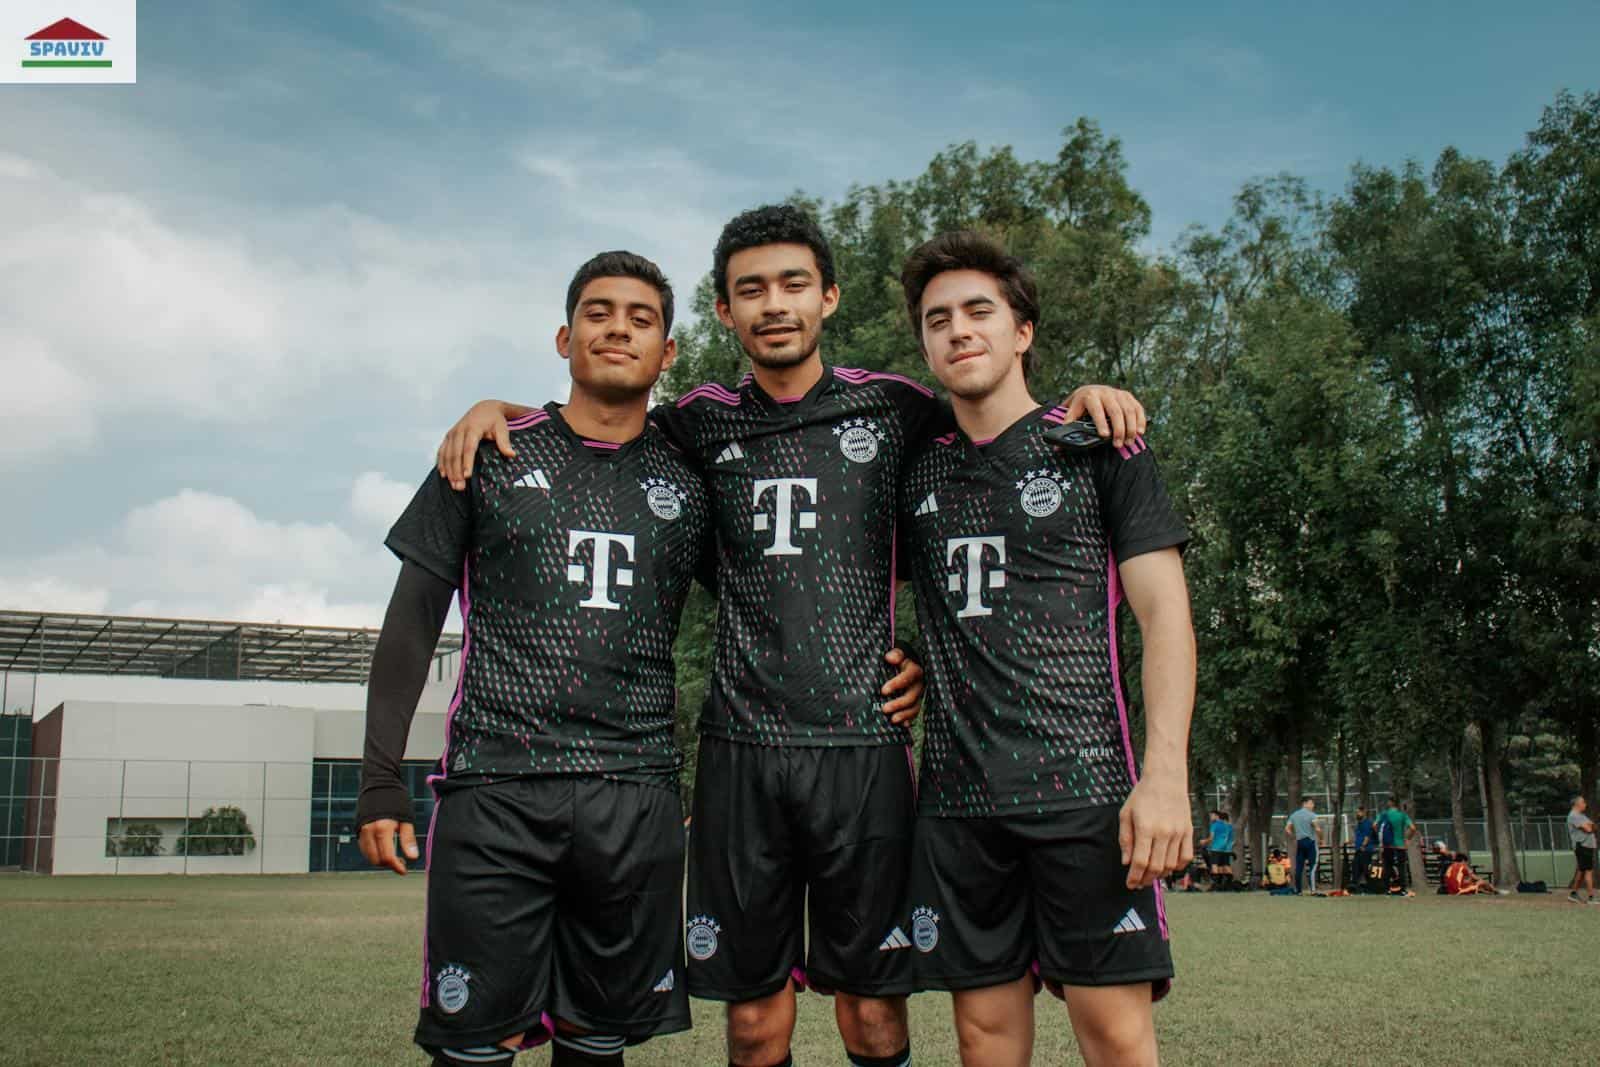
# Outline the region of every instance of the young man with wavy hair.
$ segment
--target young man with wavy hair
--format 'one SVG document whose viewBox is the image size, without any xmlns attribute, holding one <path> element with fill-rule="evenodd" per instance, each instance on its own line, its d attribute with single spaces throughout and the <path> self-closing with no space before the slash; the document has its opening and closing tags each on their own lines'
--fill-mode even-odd
<svg viewBox="0 0 1600 1067">
<path fill-rule="evenodd" d="M 958 231 L 938 237 L 911 253 L 901 277 L 909 314 L 929 369 L 950 394 L 958 428 L 938 438 L 908 465 L 901 492 L 901 520 L 927 653 L 927 715 L 910 899 L 919 988 L 951 991 L 963 1063 L 973 1067 L 1022 1067 L 1032 1059 L 1035 995 L 1040 981 L 1065 1000 L 1083 1056 L 1090 1065 L 1156 1064 L 1152 1002 L 1165 994 L 1173 972 L 1159 878 L 1193 859 L 1186 756 L 1195 680 L 1195 645 L 1180 552 L 1189 537 L 1166 495 L 1149 445 L 1141 434 L 1117 448 L 1070 418 L 1071 412 L 1037 403 L 1027 382 L 1041 312 L 1035 283 L 1021 263 L 985 235 Z M 1118 666 L 1117 608 L 1127 601 L 1144 638 L 1145 745 L 1142 777 L 1135 759 Z"/>
</svg>

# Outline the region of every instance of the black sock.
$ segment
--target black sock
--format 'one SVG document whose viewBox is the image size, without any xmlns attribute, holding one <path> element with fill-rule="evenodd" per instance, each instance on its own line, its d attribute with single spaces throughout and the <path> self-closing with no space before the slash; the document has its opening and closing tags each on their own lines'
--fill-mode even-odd
<svg viewBox="0 0 1600 1067">
<path fill-rule="evenodd" d="M 853 1067 L 910 1067 L 911 1061 L 910 1047 L 909 1043 L 897 1053 L 884 1057 L 876 1057 L 866 1056 L 846 1050 L 848 1063 Z"/>
<path fill-rule="evenodd" d="M 769 1066 L 771 1067 L 794 1067 L 794 1061 L 791 1051 L 780 1061 Z M 729 1067 L 739 1067 L 741 1066 L 730 1060 Z"/>
</svg>

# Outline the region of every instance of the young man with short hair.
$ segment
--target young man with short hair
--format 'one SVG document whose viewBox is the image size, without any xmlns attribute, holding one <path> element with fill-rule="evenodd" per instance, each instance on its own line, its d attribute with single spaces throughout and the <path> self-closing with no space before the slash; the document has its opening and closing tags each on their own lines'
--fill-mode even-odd
<svg viewBox="0 0 1600 1067">
<path fill-rule="evenodd" d="M 917 955 L 919 987 L 951 991 L 962 1061 L 970 1067 L 1020 1067 L 1033 1055 L 1035 974 L 1064 1001 L 1088 1064 L 1153 1064 L 1158 1060 L 1151 1002 L 1164 994 L 1173 975 L 1159 877 L 1187 865 L 1193 854 L 1185 757 L 1194 690 L 1195 650 L 1180 552 L 1188 537 L 1165 493 L 1142 435 L 1117 449 L 1035 401 L 1026 384 L 1040 311 L 1034 281 L 1020 263 L 983 235 L 963 231 L 935 238 L 912 253 L 901 273 L 907 308 L 928 366 L 950 395 L 959 428 L 938 438 L 911 462 L 901 493 L 901 520 L 928 658 L 928 704 L 909 930 Z M 1119 676 L 1115 610 L 1126 597 L 1145 639 L 1146 746 L 1143 778 L 1137 774 Z"/>
<path fill-rule="evenodd" d="M 1285 825 L 1285 835 L 1294 840 L 1294 884 L 1296 893 L 1317 891 L 1317 866 L 1320 847 L 1322 843 L 1322 830 L 1315 817 L 1315 798 L 1308 795 L 1302 798 L 1301 806 L 1289 815 Z"/>
<path fill-rule="evenodd" d="M 556 346 L 572 371 L 571 401 L 535 410 L 509 426 L 514 458 L 484 448 L 464 494 L 429 476 L 385 541 L 403 562 L 372 663 L 359 811 L 361 849 L 370 862 L 402 873 L 417 851 L 410 798 L 398 774 L 410 724 L 452 596 L 458 594 L 466 636 L 457 691 L 450 705 L 428 839 L 428 895 L 418 1043 L 442 1065 L 509 1064 L 516 1051 L 555 1037 L 555 1067 L 618 1067 L 624 1044 L 689 1028 L 682 969 L 681 883 L 684 851 L 674 729 L 675 681 L 672 648 L 685 598 L 703 558 L 712 516 L 700 474 L 646 420 L 650 389 L 673 358 L 671 288 L 655 264 L 631 253 L 610 251 L 584 263 L 572 280 Z"/>
<path fill-rule="evenodd" d="M 795 207 L 777 204 L 742 213 L 727 224 L 717 242 L 713 270 L 719 320 L 737 336 L 753 368 L 736 389 L 709 383 L 656 410 L 655 418 L 706 472 L 717 536 L 718 620 L 713 675 L 702 717 L 688 877 L 688 978 L 691 995 L 726 1002 L 729 1057 L 737 1067 L 789 1064 L 798 989 L 810 985 L 835 993 L 835 1016 L 850 1063 L 867 1067 L 899 1067 L 910 1062 L 905 996 L 912 989 L 911 946 L 902 909 L 911 845 L 914 794 L 903 708 L 884 705 L 886 652 L 894 645 L 895 497 L 908 454 L 949 419 L 928 389 L 903 377 L 827 365 L 819 352 L 823 325 L 840 301 L 831 249 L 815 221 Z M 501 417 L 525 410 L 488 401 L 460 421 L 440 449 L 441 474 L 456 479 L 480 438 L 498 435 Z M 1135 412 L 1124 413 L 1121 391 L 1096 389 L 1075 394 L 1075 402 L 1114 408 L 1118 433 Z"/>
<path fill-rule="evenodd" d="M 1596 825 L 1587 815 L 1587 800 L 1580 795 L 1574 798 L 1566 822 L 1576 861 L 1575 874 L 1569 886 L 1568 899 L 1576 903 L 1581 901 L 1578 892 L 1581 885 L 1588 889 L 1588 904 L 1600 903 L 1595 896 L 1594 883 L 1594 873 L 1596 856 Z"/>
</svg>

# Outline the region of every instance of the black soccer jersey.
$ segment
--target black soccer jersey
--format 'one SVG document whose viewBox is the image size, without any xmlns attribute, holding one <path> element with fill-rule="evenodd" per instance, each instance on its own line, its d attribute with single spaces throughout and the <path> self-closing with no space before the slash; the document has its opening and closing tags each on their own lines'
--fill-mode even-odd
<svg viewBox="0 0 1600 1067">
<path fill-rule="evenodd" d="M 1121 598 L 1116 561 L 1187 542 L 1187 535 L 1161 483 L 1153 456 L 1141 438 L 1121 449 L 1104 442 L 1069 448 L 1043 436 L 1063 423 L 1063 410 L 1041 408 L 1019 420 L 993 441 L 978 446 L 957 431 L 937 438 L 909 464 L 900 499 L 919 616 L 929 655 L 923 768 L 918 807 L 925 814 L 959 817 L 1063 810 L 1122 802 L 1131 787 L 1135 765 L 1117 667 L 1116 608 Z"/>
<path fill-rule="evenodd" d="M 924 386 L 895 375 L 825 366 L 821 380 L 802 397 L 771 398 L 748 374 L 737 390 L 707 384 L 656 410 L 655 417 L 703 465 L 715 518 L 719 606 L 713 674 L 700 722 L 703 733 L 740 742 L 811 746 L 905 744 L 910 735 L 883 716 L 880 689 L 893 673 L 882 658 L 894 644 L 894 519 L 897 487 L 907 452 L 948 415 Z"/>
<path fill-rule="evenodd" d="M 709 511 L 702 481 L 691 463 L 653 427 L 621 446 L 580 440 L 552 404 L 510 423 L 515 457 L 507 459 L 491 446 L 481 446 L 466 493 L 453 492 L 446 481 L 431 473 L 386 540 L 392 551 L 457 585 L 466 635 L 458 689 L 449 709 L 443 767 L 447 781 L 467 783 L 513 776 L 579 774 L 671 784 L 681 762 L 674 743 L 675 682 L 672 649 L 686 595 L 709 542 Z"/>
</svg>

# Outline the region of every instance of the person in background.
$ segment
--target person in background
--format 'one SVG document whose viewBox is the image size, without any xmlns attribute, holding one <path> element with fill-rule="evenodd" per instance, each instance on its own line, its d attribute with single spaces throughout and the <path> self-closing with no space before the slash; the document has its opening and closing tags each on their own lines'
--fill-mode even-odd
<svg viewBox="0 0 1600 1067">
<path fill-rule="evenodd" d="M 1594 872 L 1596 856 L 1596 825 L 1586 814 L 1588 804 L 1582 795 L 1575 797 L 1567 819 L 1567 826 L 1576 858 L 1575 874 L 1569 888 L 1568 899 L 1575 903 L 1581 902 L 1578 892 L 1580 885 L 1586 886 L 1588 893 L 1587 902 L 1592 905 L 1598 903 L 1594 889 Z"/>
<path fill-rule="evenodd" d="M 1400 808 L 1397 797 L 1390 796 L 1386 810 L 1379 816 L 1379 831 L 1383 854 L 1383 866 L 1384 878 L 1390 893 L 1403 895 L 1410 883 L 1407 844 L 1418 832 L 1410 816 Z"/>
<path fill-rule="evenodd" d="M 1210 812 L 1210 820 L 1207 836 L 1200 841 L 1201 848 L 1205 850 L 1207 867 L 1213 889 L 1232 882 L 1233 878 L 1232 866 L 1234 841 L 1233 836 L 1234 832 L 1227 812 L 1218 809 Z"/>
<path fill-rule="evenodd" d="M 1437 860 L 1439 875 L 1439 894 L 1444 895 L 1449 892 L 1446 885 L 1445 874 L 1454 861 L 1455 854 L 1449 847 L 1446 841 L 1441 838 L 1435 842 L 1433 850 Z"/>
<path fill-rule="evenodd" d="M 1367 888 L 1368 876 L 1377 848 L 1377 831 L 1370 812 L 1363 806 L 1356 809 L 1357 822 L 1354 833 L 1354 879 L 1348 879 L 1351 890 L 1361 890 Z"/>
<path fill-rule="evenodd" d="M 1487 880 L 1478 877 L 1471 867 L 1467 853 L 1454 853 L 1441 875 L 1441 892 L 1447 895 L 1504 895 L 1510 891 L 1498 890 Z"/>
<path fill-rule="evenodd" d="M 1308 795 L 1303 797 L 1301 807 L 1290 814 L 1285 826 L 1285 834 L 1293 839 L 1295 844 L 1294 867 L 1294 885 L 1297 893 L 1303 891 L 1316 892 L 1316 881 L 1318 854 L 1322 843 L 1322 831 L 1315 818 L 1315 799 Z M 1301 881 L 1303 871 L 1310 877 L 1307 885 Z"/>
</svg>

